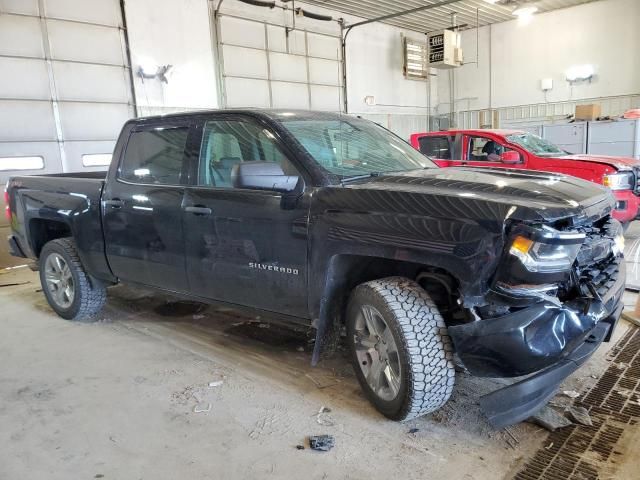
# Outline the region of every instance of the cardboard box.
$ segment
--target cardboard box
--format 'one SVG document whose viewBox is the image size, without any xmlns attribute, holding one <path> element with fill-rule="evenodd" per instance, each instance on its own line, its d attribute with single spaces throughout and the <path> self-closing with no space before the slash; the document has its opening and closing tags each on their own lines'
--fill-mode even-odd
<svg viewBox="0 0 640 480">
<path fill-rule="evenodd" d="M 575 112 L 575 120 L 590 121 L 595 120 L 601 116 L 601 109 L 600 105 L 594 104 L 587 104 L 583 105 L 577 105 Z"/>
</svg>

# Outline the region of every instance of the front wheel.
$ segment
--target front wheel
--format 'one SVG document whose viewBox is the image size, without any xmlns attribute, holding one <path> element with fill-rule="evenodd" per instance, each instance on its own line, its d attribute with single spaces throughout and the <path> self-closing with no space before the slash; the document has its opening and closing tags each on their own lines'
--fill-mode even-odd
<svg viewBox="0 0 640 480">
<path fill-rule="evenodd" d="M 39 260 L 40 266 L 39 271 L 42 288 L 49 304 L 58 315 L 69 320 L 91 321 L 93 316 L 101 310 L 106 300 L 106 287 L 98 281 L 89 277 L 85 271 L 78 256 L 73 240 L 66 238 L 49 241 L 42 249 Z"/>
<path fill-rule="evenodd" d="M 453 390 L 455 373 L 452 357 L 452 346 L 443 318 L 425 290 L 415 282 L 403 277 L 392 277 L 364 283 L 358 286 L 351 295 L 347 309 L 347 335 L 356 376 L 367 397 L 382 414 L 393 420 L 407 420 L 435 411 L 446 403 Z"/>
</svg>

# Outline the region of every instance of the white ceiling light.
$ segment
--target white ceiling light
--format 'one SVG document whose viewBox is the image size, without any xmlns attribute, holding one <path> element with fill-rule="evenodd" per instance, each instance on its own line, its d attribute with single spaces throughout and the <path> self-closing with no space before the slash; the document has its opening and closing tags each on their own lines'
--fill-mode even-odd
<svg viewBox="0 0 640 480">
<path fill-rule="evenodd" d="M 518 18 L 518 23 L 522 25 L 528 24 L 532 19 L 534 14 L 538 11 L 538 7 L 533 5 L 528 4 L 524 4 L 515 8 L 511 13 Z"/>
</svg>

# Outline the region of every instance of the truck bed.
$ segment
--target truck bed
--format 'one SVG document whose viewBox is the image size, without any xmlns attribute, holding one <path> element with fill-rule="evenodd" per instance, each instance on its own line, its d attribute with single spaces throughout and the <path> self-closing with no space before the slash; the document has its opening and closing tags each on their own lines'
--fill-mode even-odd
<svg viewBox="0 0 640 480">
<path fill-rule="evenodd" d="M 11 219 L 15 242 L 21 254 L 28 258 L 37 259 L 43 244 L 54 238 L 65 237 L 72 237 L 76 243 L 79 255 L 86 268 L 99 278 L 107 279 L 112 276 L 106 260 L 102 227 L 101 198 L 106 178 L 106 172 L 80 172 L 74 173 L 21 176 L 11 177 L 8 184 L 8 191 L 10 198 Z"/>
</svg>

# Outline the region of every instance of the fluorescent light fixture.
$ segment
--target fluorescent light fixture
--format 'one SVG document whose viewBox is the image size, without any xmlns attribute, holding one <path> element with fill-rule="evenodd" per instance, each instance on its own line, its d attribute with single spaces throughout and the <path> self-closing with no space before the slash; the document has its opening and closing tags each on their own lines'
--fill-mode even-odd
<svg viewBox="0 0 640 480">
<path fill-rule="evenodd" d="M 538 11 L 538 7 L 531 5 L 522 5 L 524 6 L 517 7 L 512 13 L 514 16 L 523 17 L 531 16 Z"/>
<path fill-rule="evenodd" d="M 44 158 L 41 156 L 15 156 L 11 157 L 0 157 L 0 171 L 36 170 L 44 169 Z"/>
<path fill-rule="evenodd" d="M 538 7 L 532 5 L 526 4 L 517 7 L 512 11 L 512 15 L 517 16 L 519 25 L 525 25 L 529 23 L 532 19 L 534 14 L 538 11 Z"/>
<path fill-rule="evenodd" d="M 82 162 L 83 166 L 87 167 L 98 166 L 107 166 L 111 164 L 112 154 L 82 154 Z"/>
<path fill-rule="evenodd" d="M 589 64 L 579 65 L 570 67 L 566 72 L 566 80 L 570 83 L 578 82 L 583 81 L 590 81 L 595 74 L 595 69 L 593 65 Z"/>
</svg>

